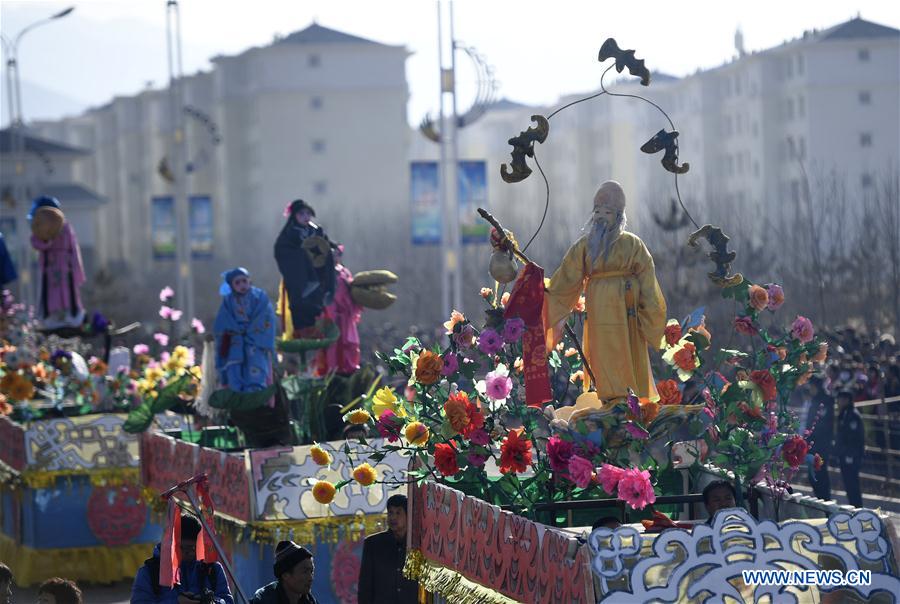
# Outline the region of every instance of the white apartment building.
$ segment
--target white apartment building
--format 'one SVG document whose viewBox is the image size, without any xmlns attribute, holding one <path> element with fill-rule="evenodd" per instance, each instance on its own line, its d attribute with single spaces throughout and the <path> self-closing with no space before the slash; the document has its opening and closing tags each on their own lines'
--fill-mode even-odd
<svg viewBox="0 0 900 604">
<path fill-rule="evenodd" d="M 195 209 L 192 226 L 202 240 L 201 250 L 195 249 L 193 269 L 198 315 L 208 318 L 215 313 L 220 272 L 236 265 L 248 267 L 255 282 L 272 293 L 277 290 L 278 274 L 273 255 L 274 240 L 284 223 L 283 209 L 292 199 L 303 198 L 316 208 L 318 221 L 333 239 L 347 243 L 346 263 L 354 269 L 391 268 L 382 256 L 391 220 L 408 208 L 408 147 L 406 59 L 410 54 L 404 47 L 385 45 L 314 24 L 263 47 L 252 48 L 235 56 L 215 56 L 212 70 L 184 78 L 188 156 L 194 167 L 187 177 L 189 195 L 210 200 Z M 140 295 L 134 302 L 152 309 L 154 299 L 142 299 L 156 288 L 175 283 L 175 258 L 161 254 L 159 227 L 171 228 L 154 200 L 174 196 L 174 185 L 161 175 L 160 162 L 170 154 L 174 140 L 169 90 L 148 90 L 135 96 L 119 98 L 74 118 L 33 125 L 42 136 L 94 151 L 76 163 L 73 177 L 110 200 L 104 211 L 98 260 L 126 278 Z"/>
</svg>

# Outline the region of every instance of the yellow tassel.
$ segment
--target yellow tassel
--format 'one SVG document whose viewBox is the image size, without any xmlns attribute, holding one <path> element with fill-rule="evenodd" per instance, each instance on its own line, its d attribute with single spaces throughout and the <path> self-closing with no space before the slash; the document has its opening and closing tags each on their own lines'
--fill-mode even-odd
<svg viewBox="0 0 900 604">
<path fill-rule="evenodd" d="M 403 570 L 404 576 L 409 579 L 416 581 L 428 592 L 438 594 L 455 604 L 515 604 L 515 600 L 509 598 L 500 593 L 467 579 L 462 575 L 454 571 L 437 565 L 426 559 L 420 550 L 411 550 L 408 554 Z"/>
</svg>

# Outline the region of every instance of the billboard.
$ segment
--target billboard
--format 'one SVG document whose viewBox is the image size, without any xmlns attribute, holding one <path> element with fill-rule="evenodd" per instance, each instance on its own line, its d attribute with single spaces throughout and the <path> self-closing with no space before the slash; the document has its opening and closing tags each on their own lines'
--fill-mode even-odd
<svg viewBox="0 0 900 604">
<path fill-rule="evenodd" d="M 439 189 L 440 185 L 439 164 L 434 161 L 413 161 L 410 166 L 411 200 L 411 233 L 413 245 L 435 245 L 441 243 L 442 225 Z M 487 191 L 486 162 L 480 161 L 460 161 L 457 165 L 457 192 L 459 215 L 461 244 L 475 244 L 486 243 L 489 238 L 489 225 L 477 215 L 476 208 L 487 207 Z"/>
</svg>

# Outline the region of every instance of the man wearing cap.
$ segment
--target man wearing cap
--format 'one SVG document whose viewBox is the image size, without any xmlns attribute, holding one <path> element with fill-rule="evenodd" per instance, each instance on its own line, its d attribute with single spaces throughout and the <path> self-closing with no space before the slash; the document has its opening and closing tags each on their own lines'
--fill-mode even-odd
<svg viewBox="0 0 900 604">
<path fill-rule="evenodd" d="M 249 273 L 243 266 L 222 273 L 223 281 L 219 291 L 223 298 L 214 325 L 216 344 L 216 366 L 222 386 L 237 392 L 253 392 L 263 390 L 272 383 L 272 360 L 274 356 L 276 320 L 272 304 L 264 291 L 251 285 Z"/>
<path fill-rule="evenodd" d="M 843 483 L 850 505 L 857 507 L 863 507 L 859 475 L 864 453 L 865 441 L 865 430 L 861 415 L 853 405 L 854 393 L 850 388 L 844 388 L 837 395 L 838 407 L 839 411 L 837 421 L 838 423 L 834 454 L 838 459 Z"/>
<path fill-rule="evenodd" d="M 358 604 L 415 604 L 418 600 L 418 583 L 405 578 L 402 572 L 406 558 L 407 516 L 407 497 L 397 493 L 389 498 L 387 504 L 387 513 L 389 530 L 369 536 L 365 539 L 358 585 Z"/>
<path fill-rule="evenodd" d="M 315 568 L 312 553 L 305 548 L 291 541 L 280 541 L 276 547 L 273 570 L 276 580 L 257 590 L 249 604 L 314 604 L 318 602 L 311 592 Z"/>
<path fill-rule="evenodd" d="M 659 348 L 666 324 L 666 303 L 656 278 L 654 262 L 645 244 L 635 235 L 626 231 L 625 195 L 620 183 L 608 181 L 601 185 L 594 198 L 592 215 L 584 235 L 571 246 L 547 287 L 544 305 L 544 327 L 547 331 L 547 350 L 552 350 L 560 340 L 564 322 L 577 304 L 581 294 L 585 292 L 587 317 L 584 324 L 583 349 L 597 382 L 596 387 L 599 399 L 609 400 L 627 396 L 629 388 L 639 396 L 654 400 L 658 398 L 650 368 L 648 347 Z M 585 376 L 583 387 L 586 392 L 591 384 L 589 376 Z"/>
</svg>

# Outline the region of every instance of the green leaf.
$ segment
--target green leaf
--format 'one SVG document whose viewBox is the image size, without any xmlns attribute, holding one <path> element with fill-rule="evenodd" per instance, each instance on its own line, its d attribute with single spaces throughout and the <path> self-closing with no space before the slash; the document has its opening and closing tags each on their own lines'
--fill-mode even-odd
<svg viewBox="0 0 900 604">
<path fill-rule="evenodd" d="M 335 484 L 336 491 L 337 490 L 339 490 L 345 486 L 353 482 L 353 479 L 347 479 L 339 482 Z"/>
<path fill-rule="evenodd" d="M 127 432 L 133 434 L 141 433 L 147 430 L 153 422 L 154 414 L 149 405 L 145 403 L 130 412 L 126 420 L 123 425 L 123 429 Z"/>
<path fill-rule="evenodd" d="M 377 462 L 381 462 L 383 460 L 387 453 L 382 451 L 380 451 L 370 455 L 369 458 L 370 459 L 377 463 Z"/>
</svg>

